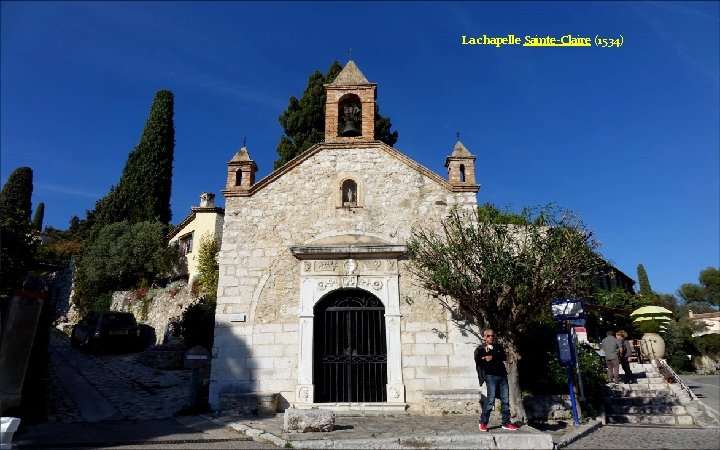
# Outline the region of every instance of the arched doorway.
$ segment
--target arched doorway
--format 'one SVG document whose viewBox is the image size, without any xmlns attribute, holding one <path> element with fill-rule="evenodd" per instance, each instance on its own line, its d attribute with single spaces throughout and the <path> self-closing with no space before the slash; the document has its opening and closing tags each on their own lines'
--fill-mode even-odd
<svg viewBox="0 0 720 450">
<path fill-rule="evenodd" d="M 314 344 L 313 369 L 316 403 L 341 402 L 387 402 L 387 352 L 385 322 L 385 307 L 377 297 L 362 289 L 340 289 L 330 293 L 318 302 L 314 309 Z"/>
</svg>

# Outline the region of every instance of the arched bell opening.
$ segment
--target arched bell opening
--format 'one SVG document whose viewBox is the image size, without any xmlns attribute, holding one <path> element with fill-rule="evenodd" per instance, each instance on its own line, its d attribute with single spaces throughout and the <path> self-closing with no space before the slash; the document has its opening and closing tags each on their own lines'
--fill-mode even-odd
<svg viewBox="0 0 720 450">
<path fill-rule="evenodd" d="M 313 381 L 314 387 L 315 403 L 356 402 L 387 402 L 387 351 L 385 321 L 385 307 L 379 298 L 362 289 L 340 289 L 327 294 L 314 306 L 314 324 Z"/>
<path fill-rule="evenodd" d="M 362 103 L 357 95 L 353 94 L 347 94 L 340 99 L 338 106 L 338 127 L 339 135 L 343 137 L 353 137 L 362 135 Z"/>
</svg>

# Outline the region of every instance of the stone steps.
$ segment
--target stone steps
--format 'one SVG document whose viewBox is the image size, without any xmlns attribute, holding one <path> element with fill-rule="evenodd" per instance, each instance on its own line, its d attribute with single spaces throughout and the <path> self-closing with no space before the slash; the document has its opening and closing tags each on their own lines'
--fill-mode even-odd
<svg viewBox="0 0 720 450">
<path fill-rule="evenodd" d="M 649 415 L 618 414 L 616 415 L 606 415 L 606 422 L 614 424 L 640 424 L 655 425 L 678 426 L 682 426 L 686 427 L 695 425 L 693 417 L 689 415 L 661 415 L 657 414 Z"/>
<path fill-rule="evenodd" d="M 686 407 L 679 405 L 643 405 L 645 406 L 620 405 L 614 404 L 610 406 L 610 414 L 640 414 L 647 415 L 656 414 L 687 415 Z"/>
<path fill-rule="evenodd" d="M 623 383 L 610 383 L 606 390 L 606 423 L 619 424 L 631 424 L 665 426 L 696 426 L 693 416 L 689 414 L 685 406 L 691 400 L 679 385 L 667 383 L 653 364 L 645 364 L 631 363 L 631 367 L 636 383 L 631 384 Z"/>
</svg>

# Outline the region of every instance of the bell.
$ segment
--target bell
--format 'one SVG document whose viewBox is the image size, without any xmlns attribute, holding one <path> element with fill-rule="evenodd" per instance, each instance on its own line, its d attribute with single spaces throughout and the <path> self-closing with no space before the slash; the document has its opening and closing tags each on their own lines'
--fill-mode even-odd
<svg viewBox="0 0 720 450">
<path fill-rule="evenodd" d="M 350 120 L 346 120 L 340 134 L 341 136 L 348 137 L 361 136 L 361 131 L 358 127 L 356 121 Z"/>
</svg>

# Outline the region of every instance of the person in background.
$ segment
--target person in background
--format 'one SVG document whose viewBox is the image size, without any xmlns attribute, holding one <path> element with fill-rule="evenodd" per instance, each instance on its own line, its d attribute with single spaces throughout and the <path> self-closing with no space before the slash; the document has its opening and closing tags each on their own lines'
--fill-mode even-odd
<svg viewBox="0 0 720 450">
<path fill-rule="evenodd" d="M 609 382 L 618 383 L 619 381 L 619 359 L 620 343 L 615 337 L 613 330 L 607 330 L 607 336 L 601 341 L 601 349 L 603 350 L 606 363 Z"/>
<path fill-rule="evenodd" d="M 496 397 L 499 396 L 501 401 L 502 429 L 514 431 L 518 429 L 511 421 L 511 415 L 509 403 L 509 389 L 506 368 L 504 362 L 506 359 L 506 354 L 501 344 L 495 343 L 493 329 L 488 329 L 484 331 L 484 343 L 476 349 L 474 357 L 476 365 L 483 369 L 485 376 L 485 382 L 487 386 L 487 395 L 486 400 L 483 406 L 478 428 L 482 432 L 487 432 L 490 415 L 494 405 Z"/>
<path fill-rule="evenodd" d="M 631 370 L 629 362 L 629 358 L 632 354 L 633 348 L 631 340 L 627 340 L 627 332 L 620 330 L 616 333 L 616 339 L 618 339 L 620 346 L 619 357 L 619 361 L 624 373 L 624 383 L 631 384 L 636 381 Z"/>
</svg>

